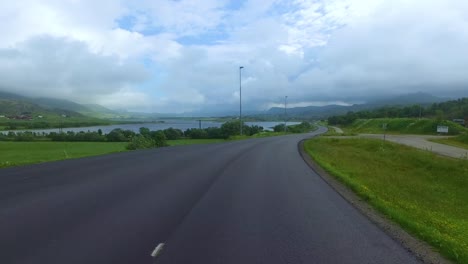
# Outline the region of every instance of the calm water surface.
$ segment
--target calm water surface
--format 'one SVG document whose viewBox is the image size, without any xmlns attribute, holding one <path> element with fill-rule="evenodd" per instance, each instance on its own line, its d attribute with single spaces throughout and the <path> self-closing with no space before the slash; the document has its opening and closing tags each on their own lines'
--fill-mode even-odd
<svg viewBox="0 0 468 264">
<path fill-rule="evenodd" d="M 199 122 L 195 120 L 167 120 L 162 123 L 151 123 L 129 124 L 123 124 L 103 126 L 78 127 L 72 128 L 63 128 L 62 131 L 64 132 L 71 131 L 75 132 L 86 131 L 98 131 L 100 128 L 105 135 L 114 129 L 119 128 L 125 130 L 130 130 L 135 132 L 139 132 L 139 127 L 146 127 L 153 131 L 166 129 L 172 127 L 184 131 L 190 128 L 199 128 Z M 268 131 L 272 131 L 272 127 L 276 125 L 284 123 L 285 122 L 245 122 L 248 126 L 255 125 L 261 126 Z M 201 121 L 201 128 L 215 127 L 219 127 L 223 124 L 222 122 L 206 121 Z M 37 132 L 42 133 L 59 132 L 58 128 L 53 129 L 43 129 L 21 130 L 14 130 L 14 132 L 19 132 L 26 131 Z M 288 125 L 292 125 L 299 124 L 299 122 L 287 122 Z"/>
</svg>

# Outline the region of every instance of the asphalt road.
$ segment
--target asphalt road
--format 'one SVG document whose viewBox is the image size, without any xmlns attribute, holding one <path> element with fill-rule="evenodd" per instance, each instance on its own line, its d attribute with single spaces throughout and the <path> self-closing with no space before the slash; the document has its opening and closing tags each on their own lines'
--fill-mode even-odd
<svg viewBox="0 0 468 264">
<path fill-rule="evenodd" d="M 415 258 L 362 215 L 315 174 L 301 158 L 297 150 L 297 142 L 311 134 L 266 138 L 217 144 L 184 146 L 123 153 L 0 170 L 0 263 L 68 264 L 77 263 L 98 264 L 143 263 L 293 263 L 417 263 Z M 160 255 L 154 260 L 150 255 L 159 243 L 166 243 Z"/>
</svg>

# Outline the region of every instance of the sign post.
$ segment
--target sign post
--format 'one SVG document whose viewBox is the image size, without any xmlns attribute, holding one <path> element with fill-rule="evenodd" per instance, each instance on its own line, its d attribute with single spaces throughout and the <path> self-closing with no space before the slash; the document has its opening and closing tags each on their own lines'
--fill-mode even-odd
<svg viewBox="0 0 468 264">
<path fill-rule="evenodd" d="M 384 131 L 384 135 L 383 139 L 385 142 L 386 138 L 386 135 L 387 123 L 383 123 L 385 124 L 382 124 L 382 128 Z"/>
<path fill-rule="evenodd" d="M 449 132 L 449 127 L 447 126 L 438 125 L 437 128 L 437 133 L 445 133 L 445 134 Z"/>
</svg>

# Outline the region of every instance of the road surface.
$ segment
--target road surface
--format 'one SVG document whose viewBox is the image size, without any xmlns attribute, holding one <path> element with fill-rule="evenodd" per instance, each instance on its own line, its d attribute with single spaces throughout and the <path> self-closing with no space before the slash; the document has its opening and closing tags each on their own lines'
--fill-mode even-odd
<svg viewBox="0 0 468 264">
<path fill-rule="evenodd" d="M 23 263 L 71 264 L 170 263 L 295 263 L 418 263 L 415 258 L 362 215 L 331 188 L 305 164 L 297 150 L 297 142 L 311 134 L 266 138 L 207 145 L 193 145 L 123 153 L 0 170 L 0 263 L 10 264 Z M 161 253 L 154 260 L 150 255 L 159 243 L 166 243 Z"/>
</svg>

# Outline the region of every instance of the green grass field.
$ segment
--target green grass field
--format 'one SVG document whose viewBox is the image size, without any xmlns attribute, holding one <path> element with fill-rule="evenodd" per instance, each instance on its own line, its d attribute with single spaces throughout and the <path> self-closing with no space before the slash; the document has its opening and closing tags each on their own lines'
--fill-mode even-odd
<svg viewBox="0 0 468 264">
<path fill-rule="evenodd" d="M 125 151 L 125 147 L 127 143 L 113 143 L 107 142 L 103 143 L 81 142 L 0 142 L 0 167 L 6 167 L 29 164 L 60 160 L 72 158 L 76 158 L 106 154 L 116 152 Z"/>
<path fill-rule="evenodd" d="M 75 158 L 107 154 L 117 152 L 127 151 L 125 147 L 129 143 L 125 142 L 55 142 L 51 141 L 39 142 L 14 142 L 0 141 L 0 168 L 31 164 Z M 168 140 L 167 143 L 171 146 L 199 144 L 226 142 L 226 140 L 220 139 L 180 139 L 178 140 Z"/>
<path fill-rule="evenodd" d="M 67 159 L 106 154 L 116 152 L 126 151 L 127 142 L 62 142 L 46 141 L 24 142 L 0 141 L 0 168 L 39 163 Z M 284 133 L 266 132 L 254 135 L 250 137 L 235 137 L 229 140 L 219 139 L 189 139 L 167 140 L 168 146 L 173 146 L 199 144 L 204 144 L 226 142 L 233 140 L 240 140 L 244 139 L 284 135 Z"/>
<path fill-rule="evenodd" d="M 377 134 L 384 133 L 383 125 L 387 123 L 386 133 L 395 134 L 437 134 L 436 130 L 438 125 L 449 126 L 449 135 L 456 135 L 466 131 L 466 129 L 459 124 L 448 121 L 438 121 L 434 119 L 397 118 L 378 118 L 376 119 L 358 119 L 349 126 L 344 127 L 343 130 L 348 133 L 368 133 Z"/>
<path fill-rule="evenodd" d="M 393 143 L 370 139 L 337 139 L 322 137 L 307 141 L 305 145 L 307 151 L 318 164 L 341 181 L 374 207 L 408 231 L 421 239 L 426 241 L 447 257 L 459 263 L 468 263 L 468 161 L 441 157 L 428 152 Z"/>
<path fill-rule="evenodd" d="M 433 139 L 429 141 L 431 141 L 444 144 L 462 148 L 468 149 L 468 133 L 464 133 L 459 135 L 458 136 L 446 139 Z"/>
</svg>

